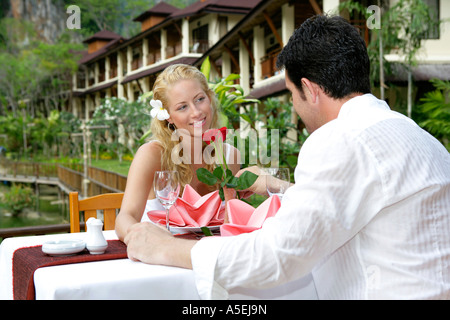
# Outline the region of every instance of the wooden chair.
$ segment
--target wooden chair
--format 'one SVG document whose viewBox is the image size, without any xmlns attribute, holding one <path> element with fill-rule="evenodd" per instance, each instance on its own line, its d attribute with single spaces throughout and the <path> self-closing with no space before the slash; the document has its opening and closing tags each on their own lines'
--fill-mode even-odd
<svg viewBox="0 0 450 320">
<path fill-rule="evenodd" d="M 70 233 L 80 232 L 80 212 L 84 212 L 84 220 L 85 222 L 91 217 L 97 218 L 97 210 L 102 210 L 104 215 L 104 230 L 114 230 L 115 226 L 116 213 L 116 209 L 120 209 L 124 193 L 107 193 L 94 196 L 81 200 L 78 199 L 78 192 L 70 192 L 69 197 L 70 221 Z"/>
</svg>

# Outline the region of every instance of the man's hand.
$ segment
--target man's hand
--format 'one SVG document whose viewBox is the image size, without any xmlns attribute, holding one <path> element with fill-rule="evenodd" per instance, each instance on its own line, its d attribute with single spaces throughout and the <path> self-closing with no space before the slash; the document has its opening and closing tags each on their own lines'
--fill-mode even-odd
<svg viewBox="0 0 450 320">
<path fill-rule="evenodd" d="M 177 239 L 168 231 L 164 228 L 149 222 L 133 224 L 128 231 L 124 241 L 127 246 L 128 258 L 134 261 L 139 261 L 150 264 L 154 264 L 176 266 L 186 268 L 192 268 L 190 255 L 190 251 L 197 241 L 191 240 Z"/>
</svg>

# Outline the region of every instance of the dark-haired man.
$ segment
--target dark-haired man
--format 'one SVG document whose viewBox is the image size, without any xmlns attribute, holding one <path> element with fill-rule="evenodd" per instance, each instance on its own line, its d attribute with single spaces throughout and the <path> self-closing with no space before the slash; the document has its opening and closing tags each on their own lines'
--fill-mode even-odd
<svg viewBox="0 0 450 320">
<path fill-rule="evenodd" d="M 267 220 L 261 229 L 248 234 L 231 237 L 209 237 L 196 242 L 172 238 L 166 231 L 148 224 L 135 225 L 125 240 L 130 258 L 146 262 L 175 265 L 194 269 L 199 294 L 204 298 L 226 298 L 228 290 L 237 287 L 267 288 L 291 281 L 311 272 L 318 297 L 322 299 L 450 299 L 450 154 L 438 141 L 415 124 L 411 119 L 390 110 L 387 104 L 370 95 L 368 55 L 363 41 L 354 27 L 340 17 L 315 16 L 309 19 L 295 32 L 278 57 L 278 66 L 285 69 L 286 85 L 292 94 L 294 107 L 311 134 L 301 149 L 295 173 L 295 183 L 285 194 L 276 216 Z M 265 189 L 258 179 L 249 192 L 265 193 Z M 259 168 L 253 167 L 248 169 L 258 173 Z"/>
</svg>

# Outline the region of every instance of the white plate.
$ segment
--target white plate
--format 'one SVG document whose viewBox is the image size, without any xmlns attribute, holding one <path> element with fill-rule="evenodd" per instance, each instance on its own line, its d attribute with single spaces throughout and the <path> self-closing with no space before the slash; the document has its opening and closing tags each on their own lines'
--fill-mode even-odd
<svg viewBox="0 0 450 320">
<path fill-rule="evenodd" d="M 174 234 L 183 234 L 195 232 L 195 233 L 199 233 L 203 234 L 203 232 L 201 229 L 201 227 L 180 227 L 170 226 L 170 231 Z M 220 225 L 216 225 L 218 226 L 207 226 L 207 228 L 211 231 L 216 231 L 220 229 Z"/>
<path fill-rule="evenodd" d="M 61 240 L 51 241 L 45 242 L 42 246 L 42 251 L 47 254 L 52 255 L 69 255 L 74 254 L 80 252 L 84 250 L 86 246 L 85 242 L 77 239 L 78 240 Z"/>
</svg>

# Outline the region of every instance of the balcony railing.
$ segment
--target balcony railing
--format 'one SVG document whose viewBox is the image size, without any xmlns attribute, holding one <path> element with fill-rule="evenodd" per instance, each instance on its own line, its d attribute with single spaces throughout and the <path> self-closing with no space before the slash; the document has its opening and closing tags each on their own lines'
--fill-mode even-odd
<svg viewBox="0 0 450 320">
<path fill-rule="evenodd" d="M 85 88 L 85 78 L 83 77 L 81 77 L 77 75 L 77 88 L 81 89 Z"/>
<path fill-rule="evenodd" d="M 150 65 L 155 63 L 161 60 L 161 51 L 159 50 L 154 50 L 156 51 L 152 51 L 147 54 L 147 65 Z"/>
<path fill-rule="evenodd" d="M 117 68 L 113 68 L 115 69 L 110 69 L 109 74 L 109 78 L 111 79 L 117 77 Z"/>
<path fill-rule="evenodd" d="M 169 44 L 168 45 L 165 50 L 166 50 L 166 58 L 170 58 L 175 56 L 181 53 L 182 51 L 182 46 L 181 42 L 177 42 L 179 43 Z"/>
<path fill-rule="evenodd" d="M 261 65 L 262 79 L 270 78 L 271 77 L 275 75 L 278 71 L 276 67 L 276 63 L 278 54 L 280 53 L 281 49 L 277 49 L 277 50 L 271 52 L 267 54 L 261 58 Z"/>
<path fill-rule="evenodd" d="M 204 53 L 209 49 L 211 45 L 211 41 L 209 40 L 199 40 L 197 39 L 193 41 L 190 47 L 190 52 L 193 53 Z"/>
<path fill-rule="evenodd" d="M 131 64 L 132 70 L 134 70 L 138 69 L 142 67 L 142 57 L 140 57 L 136 59 L 133 59 Z"/>
</svg>

